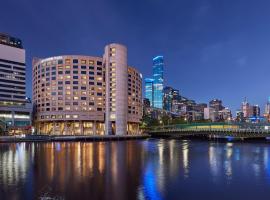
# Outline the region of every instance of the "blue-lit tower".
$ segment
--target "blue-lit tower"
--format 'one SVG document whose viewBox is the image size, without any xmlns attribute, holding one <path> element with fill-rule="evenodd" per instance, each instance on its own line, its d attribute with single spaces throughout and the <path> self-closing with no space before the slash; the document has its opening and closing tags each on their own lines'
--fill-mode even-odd
<svg viewBox="0 0 270 200">
<path fill-rule="evenodd" d="M 162 109 L 163 107 L 163 75 L 164 61 L 163 56 L 155 56 L 157 57 L 153 58 L 153 80 L 154 78 L 153 85 L 153 107 Z"/>
<path fill-rule="evenodd" d="M 150 106 L 153 106 L 153 85 L 154 79 L 148 78 L 146 78 L 145 81 L 145 96 L 148 100 L 149 98 L 150 104 Z"/>
</svg>

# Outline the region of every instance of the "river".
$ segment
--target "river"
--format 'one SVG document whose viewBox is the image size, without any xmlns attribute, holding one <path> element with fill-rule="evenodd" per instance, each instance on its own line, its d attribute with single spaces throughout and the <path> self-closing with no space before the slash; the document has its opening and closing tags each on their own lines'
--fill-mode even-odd
<svg viewBox="0 0 270 200">
<path fill-rule="evenodd" d="M 110 199 L 115 200 L 130 199 L 151 199 L 155 200 L 168 199 L 208 199 L 230 200 L 235 199 L 270 199 L 270 144 L 266 142 L 221 142 L 202 140 L 147 139 L 147 140 L 114 141 L 104 142 L 73 142 L 29 143 L 0 143 L 0 199 L 62 199 L 73 199 L 77 200 L 88 199 Z"/>
</svg>

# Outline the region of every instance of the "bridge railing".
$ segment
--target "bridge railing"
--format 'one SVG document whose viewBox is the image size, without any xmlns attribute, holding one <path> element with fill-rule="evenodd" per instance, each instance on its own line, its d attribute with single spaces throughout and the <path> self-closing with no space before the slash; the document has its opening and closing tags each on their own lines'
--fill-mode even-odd
<svg viewBox="0 0 270 200">
<path fill-rule="evenodd" d="M 149 127 L 148 130 L 148 131 L 152 131 L 151 132 L 160 130 L 165 131 L 169 131 L 177 129 L 178 130 L 216 130 L 220 129 L 225 130 L 265 130 L 270 130 L 270 123 L 242 123 L 232 122 L 228 123 L 222 122 L 218 122 L 220 123 L 199 123 L 181 124 L 169 125 L 163 126 L 165 125 Z"/>
</svg>

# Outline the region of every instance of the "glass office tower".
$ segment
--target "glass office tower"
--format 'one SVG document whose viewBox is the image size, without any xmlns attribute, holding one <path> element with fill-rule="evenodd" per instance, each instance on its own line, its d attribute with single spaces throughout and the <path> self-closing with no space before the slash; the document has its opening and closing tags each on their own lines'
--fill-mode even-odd
<svg viewBox="0 0 270 200">
<path fill-rule="evenodd" d="M 155 56 L 157 57 L 153 58 L 153 80 L 154 78 L 153 85 L 153 107 L 162 109 L 163 107 L 163 75 L 164 61 L 163 56 Z"/>
<path fill-rule="evenodd" d="M 150 106 L 153 106 L 153 85 L 154 79 L 148 78 L 146 78 L 145 81 L 145 96 L 150 102 Z"/>
</svg>

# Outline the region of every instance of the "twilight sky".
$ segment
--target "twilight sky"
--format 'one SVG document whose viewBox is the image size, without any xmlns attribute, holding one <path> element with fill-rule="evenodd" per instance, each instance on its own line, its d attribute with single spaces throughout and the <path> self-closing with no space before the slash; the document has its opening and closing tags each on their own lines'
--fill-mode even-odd
<svg viewBox="0 0 270 200">
<path fill-rule="evenodd" d="M 125 44 L 128 48 L 128 59 L 129 65 L 136 66 L 142 73 L 144 77 L 152 76 L 152 57 L 156 55 L 164 55 L 165 63 L 165 84 L 179 89 L 182 95 L 194 99 L 198 102 L 207 102 L 213 98 L 219 98 L 223 100 L 225 106 L 231 107 L 234 112 L 239 106 L 245 95 L 251 103 L 263 105 L 270 94 L 270 1 L 266 0 L 75 0 L 6 0 L 1 2 L 0 13 L 0 31 L 21 38 L 27 53 L 27 95 L 31 97 L 31 63 L 32 57 L 46 57 L 67 54 L 102 55 L 104 47 L 107 43 L 115 42 Z"/>
</svg>

